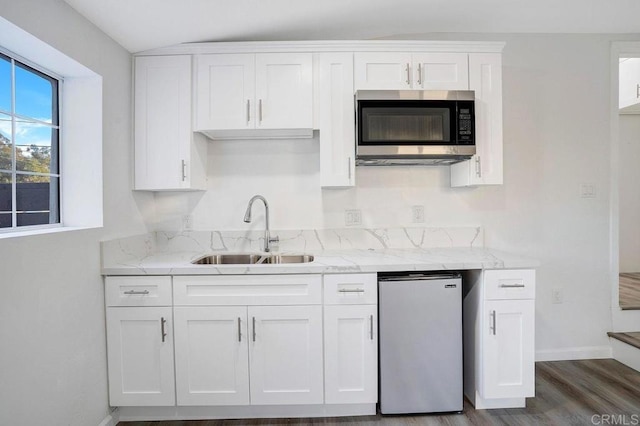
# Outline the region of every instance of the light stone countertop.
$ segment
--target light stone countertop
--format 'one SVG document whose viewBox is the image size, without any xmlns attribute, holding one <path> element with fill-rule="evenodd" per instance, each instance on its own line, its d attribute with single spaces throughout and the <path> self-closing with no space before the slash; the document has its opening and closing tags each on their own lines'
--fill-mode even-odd
<svg viewBox="0 0 640 426">
<path fill-rule="evenodd" d="M 102 269 L 102 275 L 203 275 L 278 274 L 351 273 L 365 272 L 488 269 L 533 268 L 540 265 L 536 260 L 485 248 L 448 247 L 442 248 L 402 248 L 370 249 L 326 250 L 307 252 L 315 256 L 314 262 L 302 264 L 234 265 L 194 265 L 190 262 L 200 257 L 204 253 L 184 252 L 176 252 L 152 254 L 139 259 L 130 259 L 125 263 L 109 265 Z M 288 254 L 285 250 L 278 254 Z"/>
</svg>

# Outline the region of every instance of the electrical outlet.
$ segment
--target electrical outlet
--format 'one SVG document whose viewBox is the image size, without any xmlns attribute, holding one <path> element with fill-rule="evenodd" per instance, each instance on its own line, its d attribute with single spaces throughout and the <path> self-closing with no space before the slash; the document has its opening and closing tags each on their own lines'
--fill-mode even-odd
<svg viewBox="0 0 640 426">
<path fill-rule="evenodd" d="M 596 198 L 596 185 L 592 183 L 581 183 L 579 187 L 580 197 L 583 198 Z"/>
<path fill-rule="evenodd" d="M 192 230 L 193 228 L 193 216 L 191 215 L 184 215 L 183 214 L 182 219 L 183 230 Z"/>
<path fill-rule="evenodd" d="M 361 225 L 362 223 L 361 210 L 357 209 L 354 209 L 350 210 L 345 210 L 345 226 L 354 226 Z"/>
<path fill-rule="evenodd" d="M 412 218 L 412 222 L 415 223 L 424 223 L 425 221 L 424 205 L 416 205 L 411 207 Z"/>
<path fill-rule="evenodd" d="M 552 288 L 552 303 L 556 304 L 560 304 L 563 303 L 563 294 L 562 289 L 558 288 L 554 288 L 553 290 Z"/>
</svg>

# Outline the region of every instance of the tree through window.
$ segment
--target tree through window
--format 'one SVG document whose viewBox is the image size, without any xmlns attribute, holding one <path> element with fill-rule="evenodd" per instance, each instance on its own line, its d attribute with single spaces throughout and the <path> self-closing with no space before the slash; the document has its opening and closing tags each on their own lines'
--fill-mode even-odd
<svg viewBox="0 0 640 426">
<path fill-rule="evenodd" d="M 59 144 L 58 80 L 11 57 L 0 53 L 0 228 L 14 228 L 37 225 L 60 224 L 59 200 L 60 196 Z"/>
</svg>

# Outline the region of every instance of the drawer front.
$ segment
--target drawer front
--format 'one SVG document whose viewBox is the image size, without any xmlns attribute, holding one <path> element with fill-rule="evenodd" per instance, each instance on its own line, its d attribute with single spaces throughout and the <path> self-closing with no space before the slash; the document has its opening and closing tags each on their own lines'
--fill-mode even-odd
<svg viewBox="0 0 640 426">
<path fill-rule="evenodd" d="M 124 276 L 122 277 L 105 277 L 105 297 L 107 306 L 172 306 L 172 299 L 171 276 Z"/>
<path fill-rule="evenodd" d="M 484 287 L 485 291 L 484 296 L 485 300 L 514 299 L 535 299 L 535 270 L 484 270 Z"/>
<path fill-rule="evenodd" d="M 245 276 L 174 276 L 174 305 L 292 305 L 321 304 L 321 275 L 247 275 Z"/>
<path fill-rule="evenodd" d="M 325 305 L 358 304 L 377 304 L 377 274 L 373 273 L 365 274 L 332 274 L 324 275 L 324 301 Z"/>
</svg>

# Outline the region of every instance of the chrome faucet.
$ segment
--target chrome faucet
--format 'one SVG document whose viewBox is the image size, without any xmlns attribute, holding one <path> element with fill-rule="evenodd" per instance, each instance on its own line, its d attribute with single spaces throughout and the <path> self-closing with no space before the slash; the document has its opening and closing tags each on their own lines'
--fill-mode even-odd
<svg viewBox="0 0 640 426">
<path fill-rule="evenodd" d="M 266 224 L 265 228 L 264 247 L 264 252 L 268 252 L 272 249 L 270 248 L 271 243 L 278 243 L 279 239 L 277 236 L 272 238 L 270 235 L 269 224 L 269 209 L 268 204 L 266 200 L 263 196 L 259 195 L 254 195 L 250 200 L 245 213 L 244 220 L 245 223 L 250 223 L 252 219 L 251 216 L 251 211 L 253 202 L 257 200 L 261 200 L 265 206 L 265 216 Z"/>
</svg>

